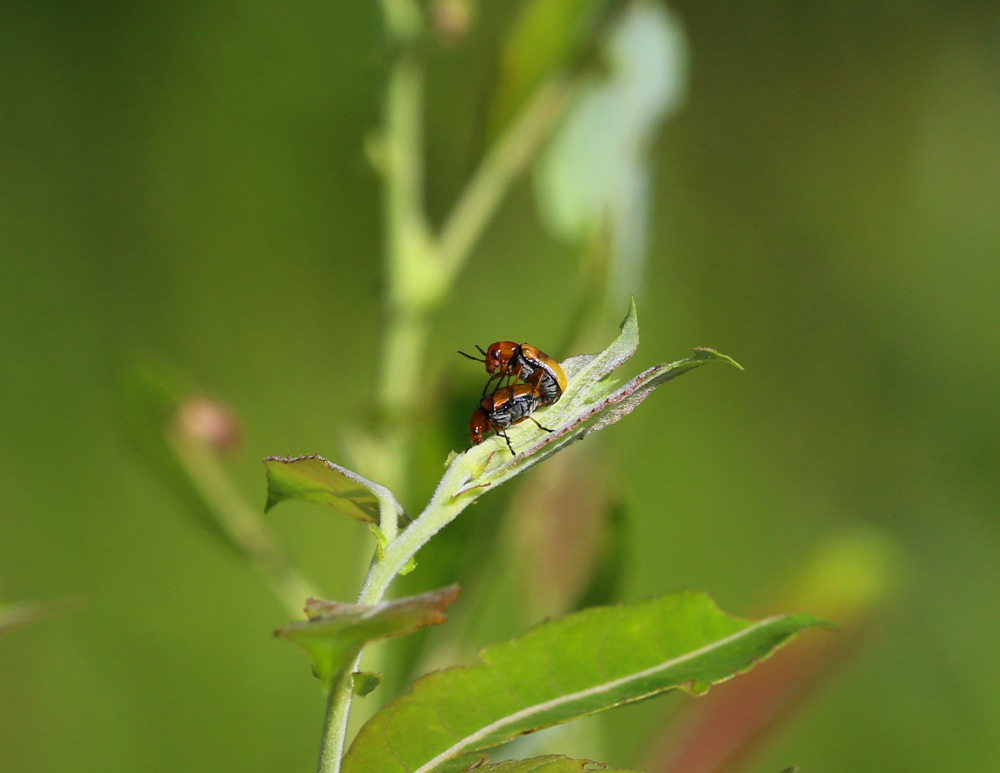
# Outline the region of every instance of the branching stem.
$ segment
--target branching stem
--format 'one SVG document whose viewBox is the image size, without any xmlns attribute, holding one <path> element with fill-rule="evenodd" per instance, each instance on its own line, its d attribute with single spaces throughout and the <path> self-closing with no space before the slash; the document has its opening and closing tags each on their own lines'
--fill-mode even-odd
<svg viewBox="0 0 1000 773">
<path fill-rule="evenodd" d="M 482 160 L 437 237 L 428 226 L 424 204 L 423 132 L 423 73 L 410 46 L 423 25 L 415 0 L 381 0 L 387 30 L 393 41 L 405 48 L 392 67 L 387 87 L 379 167 L 384 177 L 387 239 L 388 316 L 381 361 L 378 402 L 386 427 L 377 447 L 381 481 L 399 497 L 405 496 L 406 470 L 412 432 L 411 417 L 418 412 L 423 392 L 413 378 L 422 372 L 428 346 L 431 314 L 440 307 L 513 182 L 526 170 L 563 112 L 574 90 L 572 82 L 555 76 L 543 84 Z M 475 498 L 457 495 L 447 473 L 423 514 L 386 546 L 380 559 L 372 563 L 357 603 L 371 605 L 381 600 L 402 567 L 435 534 Z M 352 693 L 351 675 L 361 657 L 331 686 L 318 769 L 320 773 L 339 773 L 344 750 Z"/>
</svg>

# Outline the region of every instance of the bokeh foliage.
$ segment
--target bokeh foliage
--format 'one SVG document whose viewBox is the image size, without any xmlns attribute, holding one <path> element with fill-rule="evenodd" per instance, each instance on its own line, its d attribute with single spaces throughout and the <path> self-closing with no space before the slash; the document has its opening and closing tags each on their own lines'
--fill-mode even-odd
<svg viewBox="0 0 1000 773">
<path fill-rule="evenodd" d="M 131 453 L 114 420 L 117 361 L 135 349 L 163 354 L 240 412 L 247 442 L 231 468 L 250 501 L 265 502 L 259 458 L 269 454 L 335 453 L 337 433 L 357 419 L 373 386 L 381 278 L 378 184 L 361 150 L 378 117 L 385 58 L 377 10 L 369 3 L 4 3 L 0 10 L 0 323 L 2 346 L 0 592 L 5 600 L 68 600 L 61 611 L 0 638 L 0 759 L 13 771 L 303 770 L 312 765 L 323 702 L 296 652 L 266 635 L 287 617 L 257 579 L 180 516 L 178 500 Z M 804 555 L 848 526 L 871 523 L 898 542 L 908 556 L 910 582 L 872 643 L 749 769 L 765 773 L 797 761 L 810 771 L 954 771 L 1000 767 L 1000 671 L 995 664 L 1000 554 L 996 465 L 1000 440 L 997 286 L 1000 282 L 999 14 L 982 3 L 757 4 L 682 1 L 671 5 L 685 23 L 692 59 L 687 102 L 655 140 L 656 196 L 643 314 L 643 350 L 650 364 L 701 343 L 728 352 L 749 369 L 739 378 L 680 382 L 609 433 L 629 510 L 631 555 L 623 595 L 634 600 L 683 586 L 711 591 L 724 608 L 752 614 Z M 546 344 L 564 339 L 578 288 L 563 280 L 578 256 L 542 232 L 525 182 L 492 226 L 433 333 L 435 357 L 413 383 L 427 391 L 426 416 L 445 450 L 456 445 L 482 380 L 452 351 L 503 337 Z M 472 35 L 461 46 L 429 50 L 428 139 L 431 215 L 446 212 L 479 151 L 498 42 L 515 6 L 482 2 Z M 371 540 L 362 525 L 291 503 L 269 517 L 310 575 L 331 598 L 351 598 Z M 633 767 L 663 708 L 650 704 L 623 710 L 594 731 L 615 739 L 611 764 Z M 485 501 L 452 530 L 487 528 L 500 507 Z M 481 645 L 522 630 L 497 612 Z M 407 509 L 421 506 L 418 480 Z"/>
</svg>

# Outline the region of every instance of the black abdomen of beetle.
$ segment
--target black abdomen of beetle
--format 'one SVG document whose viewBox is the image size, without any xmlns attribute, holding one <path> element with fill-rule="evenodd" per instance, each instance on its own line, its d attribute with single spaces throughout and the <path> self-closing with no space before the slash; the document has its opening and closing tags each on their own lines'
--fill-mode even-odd
<svg viewBox="0 0 1000 773">
<path fill-rule="evenodd" d="M 523 420 L 536 410 L 540 403 L 539 396 L 531 385 L 520 384 L 515 386 L 499 390 L 496 394 L 483 400 L 484 404 L 488 401 L 492 403 L 492 410 L 483 406 L 490 422 L 495 428 L 506 429 Z"/>
</svg>

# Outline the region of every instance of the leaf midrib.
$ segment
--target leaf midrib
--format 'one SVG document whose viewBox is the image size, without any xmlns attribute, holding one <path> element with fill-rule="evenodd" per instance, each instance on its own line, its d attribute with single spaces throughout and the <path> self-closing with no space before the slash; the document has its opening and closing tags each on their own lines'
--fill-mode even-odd
<svg viewBox="0 0 1000 773">
<path fill-rule="evenodd" d="M 732 643 L 760 628 L 782 619 L 785 616 L 774 616 L 757 622 L 735 633 L 678 657 L 639 672 L 579 691 L 561 696 L 542 703 L 527 707 L 485 726 L 447 749 L 417 769 L 412 773 L 430 773 L 436 766 L 457 756 L 465 750 L 492 733 L 532 716 L 569 703 L 613 690 L 620 686 L 658 673 Z"/>
</svg>

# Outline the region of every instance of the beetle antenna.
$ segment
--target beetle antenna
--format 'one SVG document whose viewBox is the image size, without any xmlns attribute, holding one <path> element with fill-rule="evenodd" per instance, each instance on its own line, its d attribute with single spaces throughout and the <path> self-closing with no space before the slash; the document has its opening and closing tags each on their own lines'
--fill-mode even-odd
<svg viewBox="0 0 1000 773">
<path fill-rule="evenodd" d="M 464 352 L 460 351 L 458 351 L 458 353 L 471 360 L 479 362 L 485 362 L 485 360 L 477 358 Z"/>
<path fill-rule="evenodd" d="M 488 356 L 486 352 L 478 345 L 476 345 L 476 347 L 480 353 L 484 356 L 484 358 Z"/>
</svg>

